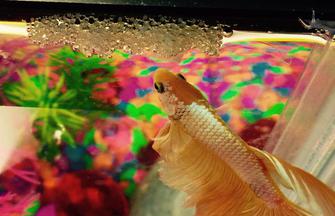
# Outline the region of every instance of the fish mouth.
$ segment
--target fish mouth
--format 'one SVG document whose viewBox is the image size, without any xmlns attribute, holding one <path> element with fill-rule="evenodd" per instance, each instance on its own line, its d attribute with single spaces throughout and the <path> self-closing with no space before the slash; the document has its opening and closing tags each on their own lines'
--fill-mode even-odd
<svg viewBox="0 0 335 216">
<path fill-rule="evenodd" d="M 165 91 L 164 85 L 160 82 L 156 82 L 155 81 L 154 86 L 158 93 L 164 93 Z"/>
</svg>

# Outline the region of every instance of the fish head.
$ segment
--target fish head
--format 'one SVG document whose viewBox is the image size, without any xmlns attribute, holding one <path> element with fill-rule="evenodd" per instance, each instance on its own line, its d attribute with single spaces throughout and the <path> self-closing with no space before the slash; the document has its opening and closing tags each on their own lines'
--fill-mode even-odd
<svg viewBox="0 0 335 216">
<path fill-rule="evenodd" d="M 154 88 L 155 88 L 161 103 L 163 109 L 170 117 L 174 119 L 178 119 L 180 114 L 185 107 L 193 103 L 193 102 L 206 101 L 205 97 L 204 97 L 200 91 L 187 81 L 183 75 L 179 74 L 175 74 L 165 69 L 160 69 L 155 72 L 154 77 Z"/>
</svg>

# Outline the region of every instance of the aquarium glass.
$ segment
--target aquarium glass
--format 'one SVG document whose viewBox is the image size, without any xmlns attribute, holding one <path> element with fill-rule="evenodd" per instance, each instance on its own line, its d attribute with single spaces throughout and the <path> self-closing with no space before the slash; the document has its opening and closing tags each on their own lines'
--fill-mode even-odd
<svg viewBox="0 0 335 216">
<path fill-rule="evenodd" d="M 334 55 L 332 46 L 317 36 L 228 31 L 224 24 L 210 25 L 203 21 L 192 19 L 174 19 L 162 16 L 156 19 L 145 16 L 140 18 L 122 17 L 103 18 L 78 14 L 68 14 L 63 16 L 37 17 L 26 23 L 0 22 L 0 213 L 6 215 L 129 215 L 192 215 L 193 209 L 182 209 L 182 194 L 164 186 L 157 180 L 157 164 L 158 154 L 151 148 L 155 135 L 168 119 L 161 107 L 157 97 L 153 91 L 153 74 L 160 68 L 165 68 L 175 73 L 179 73 L 203 92 L 225 122 L 250 145 L 263 149 L 266 143 L 268 150 L 279 149 L 278 145 L 284 145 L 282 136 L 288 120 L 276 128 L 277 137 L 271 133 L 283 111 L 288 115 L 287 101 L 292 94 L 298 95 L 297 89 L 304 82 L 309 86 L 312 73 L 330 73 L 331 59 Z M 284 150 L 293 154 L 293 159 L 304 149 L 297 143 L 296 151 L 291 152 L 291 146 L 283 146 Z M 317 57 L 315 50 L 322 50 L 322 55 Z M 331 86 L 334 80 L 329 78 L 327 85 Z M 279 155 L 287 154 L 275 150 Z"/>
</svg>

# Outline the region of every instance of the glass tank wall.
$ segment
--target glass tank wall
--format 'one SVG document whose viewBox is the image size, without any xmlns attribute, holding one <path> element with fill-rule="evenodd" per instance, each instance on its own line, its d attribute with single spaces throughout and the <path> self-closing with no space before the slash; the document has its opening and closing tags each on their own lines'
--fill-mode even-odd
<svg viewBox="0 0 335 216">
<path fill-rule="evenodd" d="M 227 25 L 222 18 L 214 22 L 204 18 L 161 15 L 103 15 L 99 13 L 91 14 L 70 11 L 53 14 L 49 7 L 47 16 L 28 15 L 23 22 L 9 22 L 5 18 L 0 23 L 0 215 L 132 215 L 136 216 L 155 215 L 193 215 L 195 210 L 182 207 L 184 195 L 163 185 L 157 177 L 159 155 L 152 149 L 153 140 L 159 130 L 167 122 L 167 115 L 162 109 L 153 88 L 153 75 L 160 67 L 184 75 L 187 80 L 201 90 L 226 123 L 251 146 L 267 150 L 315 175 L 330 186 L 334 187 L 335 171 L 332 165 L 334 146 L 334 89 L 335 79 L 333 67 L 334 47 L 332 40 L 326 34 L 269 32 L 272 27 L 265 28 L 248 26 L 243 16 L 236 20 L 236 25 Z"/>
</svg>

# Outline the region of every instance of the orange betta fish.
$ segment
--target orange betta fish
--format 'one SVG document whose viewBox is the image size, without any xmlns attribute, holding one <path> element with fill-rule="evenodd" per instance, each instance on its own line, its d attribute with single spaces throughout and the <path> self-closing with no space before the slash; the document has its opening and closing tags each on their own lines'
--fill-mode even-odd
<svg viewBox="0 0 335 216">
<path fill-rule="evenodd" d="M 159 69 L 154 76 L 154 85 L 164 110 L 168 115 L 170 120 L 161 130 L 155 139 L 153 147 L 161 156 L 161 164 L 160 177 L 164 183 L 176 189 L 186 192 L 188 197 L 185 203 L 189 206 L 196 206 L 196 216 L 223 216 L 227 215 L 236 216 L 240 215 L 255 216 L 303 216 L 307 215 L 324 216 L 335 216 L 335 192 L 310 174 L 283 161 L 266 152 L 259 150 L 248 145 L 238 136 L 232 132 L 211 106 L 199 90 L 185 80 L 181 74 L 176 75 L 164 69 Z M 295 199 L 290 199 L 284 195 L 284 190 L 293 192 Z"/>
</svg>

